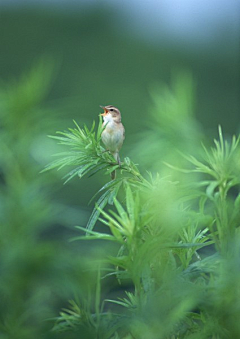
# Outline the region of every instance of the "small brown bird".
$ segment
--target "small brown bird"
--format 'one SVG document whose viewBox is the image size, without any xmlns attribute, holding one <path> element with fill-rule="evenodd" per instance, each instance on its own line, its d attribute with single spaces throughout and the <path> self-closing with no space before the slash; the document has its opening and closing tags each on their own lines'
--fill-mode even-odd
<svg viewBox="0 0 240 339">
<path fill-rule="evenodd" d="M 121 114 L 119 110 L 115 107 L 111 105 L 106 105 L 108 106 L 99 106 L 104 109 L 104 113 L 100 114 L 103 116 L 104 123 L 103 121 L 103 126 L 106 126 L 102 133 L 101 137 L 103 142 L 106 147 L 106 148 L 113 156 L 120 166 L 121 164 L 119 154 L 119 152 L 122 146 L 125 136 L 125 130 L 123 125 L 121 122 Z M 115 179 L 116 175 L 116 171 L 112 171 L 111 176 L 112 180 Z"/>
</svg>

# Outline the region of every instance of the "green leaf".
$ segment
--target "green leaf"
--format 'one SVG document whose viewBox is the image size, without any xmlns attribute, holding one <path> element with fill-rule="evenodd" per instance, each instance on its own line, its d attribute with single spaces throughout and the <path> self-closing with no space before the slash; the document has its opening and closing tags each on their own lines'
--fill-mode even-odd
<svg viewBox="0 0 240 339">
<path fill-rule="evenodd" d="M 133 224 L 135 223 L 135 212 L 136 200 L 134 200 L 133 196 L 132 191 L 129 185 L 127 185 L 126 190 L 126 205 L 128 213 L 130 219 Z"/>
<path fill-rule="evenodd" d="M 119 168 L 119 165 L 115 165 L 115 166 L 108 167 L 106 172 L 104 173 L 108 175 L 110 174 L 114 171 Z"/>
<path fill-rule="evenodd" d="M 208 197 L 212 199 L 214 194 L 214 191 L 219 184 L 218 181 L 211 181 L 206 190 L 206 193 Z"/>
<path fill-rule="evenodd" d="M 82 167 L 83 166 L 80 166 L 76 168 L 64 176 L 64 178 L 68 177 L 64 183 L 65 184 L 70 180 L 76 176 L 78 175 L 79 171 Z"/>
<path fill-rule="evenodd" d="M 114 184 L 116 185 L 112 188 L 112 191 L 109 197 L 108 202 L 111 205 L 113 205 L 114 201 L 114 198 L 116 198 L 119 190 L 121 186 L 122 182 L 121 180 L 118 184 Z"/>
<path fill-rule="evenodd" d="M 117 304 L 118 305 L 128 308 L 129 306 L 129 304 L 127 302 L 114 300 L 109 299 L 105 299 L 105 301 Z"/>
<path fill-rule="evenodd" d="M 110 222 L 111 223 L 121 231 L 123 231 L 124 234 L 124 232 L 123 227 L 119 224 L 121 223 L 119 223 L 108 214 L 104 211 L 102 209 L 99 205 L 98 207 L 97 207 L 99 211 L 107 220 L 106 226 L 107 224 L 108 226 Z"/>
<path fill-rule="evenodd" d="M 97 232 L 88 230 L 86 230 L 86 228 L 79 226 L 75 226 L 75 228 L 80 229 L 82 231 L 86 232 L 86 235 L 82 236 L 78 236 L 71 238 L 70 242 L 71 241 L 82 240 L 91 240 L 98 239 L 105 240 L 116 241 L 115 237 L 111 236 L 112 235 Z"/>
<path fill-rule="evenodd" d="M 102 170 L 107 168 L 109 165 L 107 164 L 101 164 L 103 163 L 99 164 L 97 167 L 97 164 L 93 170 L 91 170 L 91 174 L 90 172 L 89 177 L 93 176 L 94 175 L 98 172 Z"/>
<path fill-rule="evenodd" d="M 106 206 L 108 202 L 109 196 L 111 192 L 112 191 L 108 190 L 99 198 L 93 211 L 90 217 L 86 227 L 87 230 L 92 230 L 94 227 L 98 219 L 102 209 Z"/>
<path fill-rule="evenodd" d="M 99 114 L 99 123 L 97 133 L 97 141 L 100 141 L 102 133 L 104 129 L 102 125 L 102 118 Z"/>
<path fill-rule="evenodd" d="M 96 196 L 101 192 L 107 189 L 111 189 L 112 188 L 114 189 L 116 185 L 117 187 L 118 183 L 121 183 L 122 184 L 123 179 L 119 178 L 121 179 L 118 179 L 112 180 L 108 182 L 96 193 L 95 194 L 91 199 L 89 203 L 91 203 Z"/>
<path fill-rule="evenodd" d="M 124 243 L 124 238 L 123 240 L 122 232 L 117 228 L 110 222 L 105 222 L 107 221 L 101 218 L 98 219 L 101 221 L 101 222 L 109 227 L 116 241 L 121 242 L 119 243 Z"/>
<path fill-rule="evenodd" d="M 120 217 L 119 220 L 123 219 L 122 220 L 123 225 L 124 224 L 128 222 L 129 219 L 128 216 L 127 212 L 125 210 L 116 198 L 114 198 L 114 204 Z M 115 214 L 113 211 L 112 214 Z"/>
</svg>

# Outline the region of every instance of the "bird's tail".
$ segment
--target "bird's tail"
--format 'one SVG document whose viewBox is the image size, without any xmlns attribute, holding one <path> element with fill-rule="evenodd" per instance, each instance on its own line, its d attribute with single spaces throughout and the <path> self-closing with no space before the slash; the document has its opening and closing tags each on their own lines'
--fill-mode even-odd
<svg viewBox="0 0 240 339">
<path fill-rule="evenodd" d="M 113 153 L 112 154 L 114 158 L 117 162 L 119 165 L 119 167 L 121 163 L 120 160 L 119 153 L 117 152 Z M 111 178 L 113 181 L 116 177 L 116 171 L 115 169 L 112 173 L 111 171 Z"/>
</svg>

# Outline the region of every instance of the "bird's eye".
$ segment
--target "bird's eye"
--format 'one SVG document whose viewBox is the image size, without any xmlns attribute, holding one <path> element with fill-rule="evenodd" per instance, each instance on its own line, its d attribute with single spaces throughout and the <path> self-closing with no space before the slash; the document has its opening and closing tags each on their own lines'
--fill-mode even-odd
<svg viewBox="0 0 240 339">
<path fill-rule="evenodd" d="M 115 111 L 112 109 L 110 109 L 110 111 Z"/>
</svg>

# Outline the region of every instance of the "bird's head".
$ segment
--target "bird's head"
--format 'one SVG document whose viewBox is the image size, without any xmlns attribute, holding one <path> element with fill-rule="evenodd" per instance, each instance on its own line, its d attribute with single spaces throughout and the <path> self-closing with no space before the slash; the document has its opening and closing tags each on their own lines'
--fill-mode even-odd
<svg viewBox="0 0 240 339">
<path fill-rule="evenodd" d="M 115 107 L 111 105 L 106 105 L 108 106 L 100 106 L 103 110 L 104 108 L 104 113 L 103 113 L 99 115 L 103 116 L 104 120 L 108 121 L 113 120 L 116 122 L 121 122 L 121 114 L 118 108 Z"/>
</svg>

